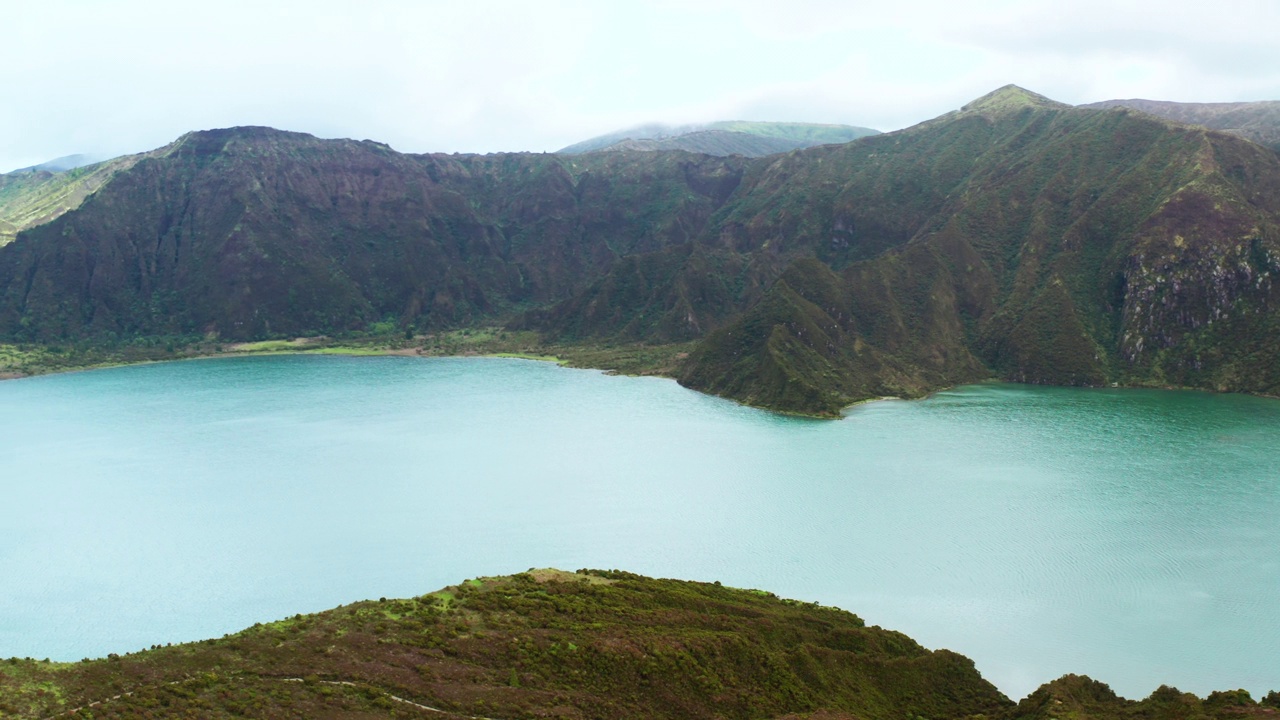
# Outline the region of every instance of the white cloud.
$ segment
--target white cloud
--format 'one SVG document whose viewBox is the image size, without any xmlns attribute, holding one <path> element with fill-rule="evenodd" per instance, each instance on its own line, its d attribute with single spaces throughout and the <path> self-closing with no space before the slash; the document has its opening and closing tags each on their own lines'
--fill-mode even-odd
<svg viewBox="0 0 1280 720">
<path fill-rule="evenodd" d="M 1280 98 L 1279 4 L 1269 0 L 1219 2 L 1209 13 L 1202 4 L 1118 0 L 871 3 L 842 0 L 628 0 L 624 2 L 477 0 L 470 2 L 378 0 L 356 3 L 338 1 L 232 0 L 214 5 L 154 0 L 49 0 L 7 8 L 0 32 L 0 169 L 76 152 L 117 153 L 156 147 L 191 129 L 260 123 L 327 136 L 373 137 L 406 151 L 550 150 L 597 133 L 640 122 L 731 118 L 845 122 L 892 130 L 934 116 L 1010 81 L 1073 104 L 1115 97 L 1147 97 L 1199 101 Z"/>
<path fill-rule="evenodd" d="M 1021 66 L 1050 87 L 1063 89 L 1065 102 L 1086 102 L 1119 97 L 1135 97 L 1206 102 L 1277 98 L 1280 94 L 1280 44 L 1275 41 L 1273 28 L 1280 27 L 1280 4 L 1267 0 L 1226 0 L 1209 8 L 1200 3 L 1176 2 L 1080 0 L 1071 4 L 1033 0 L 1008 7 L 1008 12 L 955 26 L 955 38 L 988 54 L 994 63 Z"/>
</svg>

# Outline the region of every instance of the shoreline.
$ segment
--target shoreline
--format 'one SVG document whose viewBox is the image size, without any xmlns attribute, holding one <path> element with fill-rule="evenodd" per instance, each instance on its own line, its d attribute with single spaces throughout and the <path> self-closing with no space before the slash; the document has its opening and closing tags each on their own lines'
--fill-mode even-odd
<svg viewBox="0 0 1280 720">
<path fill-rule="evenodd" d="M 412 340 L 391 340 L 384 337 L 352 342 L 334 341 L 324 336 L 211 345 L 191 344 L 167 354 L 129 358 L 114 358 L 78 363 L 74 355 L 46 365 L 37 362 L 35 372 L 1 364 L 15 352 L 48 357 L 52 352 L 44 346 L 34 345 L 23 351 L 23 346 L 0 344 L 0 381 L 12 380 L 159 363 L 241 357 L 259 357 L 293 355 L 326 355 L 360 357 L 470 358 L 488 357 L 548 362 L 567 368 L 593 370 L 615 375 L 659 377 L 679 382 L 676 370 L 693 343 L 666 345 L 545 345 L 531 332 L 509 333 L 493 328 L 476 330 L 469 329 L 416 337 Z M 1154 390 L 1216 394 L 1238 394 L 1280 401 L 1280 395 L 1188 386 L 1109 383 L 1095 386 L 1066 386 L 1012 381 L 993 376 L 934 388 L 914 397 L 888 395 L 858 399 L 830 414 L 796 412 L 767 407 L 681 385 L 693 391 L 747 407 L 788 417 L 838 421 L 852 417 L 860 408 L 884 401 L 920 401 L 964 385 L 1003 384 L 1100 390 Z M 138 348 L 129 346 L 111 352 L 127 352 Z"/>
<path fill-rule="evenodd" d="M 505 352 L 485 353 L 466 352 L 454 354 L 421 353 L 414 348 L 375 350 L 345 346 L 310 349 L 243 351 L 226 351 L 195 354 L 164 358 L 130 360 L 126 361 L 111 361 L 52 369 L 40 372 L 0 371 L 0 381 L 26 379 L 54 375 L 61 375 L 109 369 L 157 364 L 245 357 L 299 356 L 395 357 L 434 358 L 477 358 L 486 357 L 527 360 L 553 363 L 568 367 L 568 361 L 555 356 Z"/>
<path fill-rule="evenodd" d="M 640 343 L 625 345 L 596 345 L 544 344 L 531 332 L 507 332 L 489 328 L 480 330 L 464 330 L 416 337 L 412 340 L 377 338 L 337 341 L 323 336 L 303 338 L 222 344 L 213 342 L 195 343 L 160 352 L 148 347 L 134 346 L 88 351 L 68 352 L 37 345 L 0 344 L 0 380 L 11 380 L 167 362 L 226 358 L 292 355 L 339 355 L 343 356 L 440 358 L 447 357 L 489 357 L 549 362 L 565 367 L 598 370 L 606 373 L 633 376 L 657 376 L 674 380 L 676 365 L 687 356 L 689 344 L 649 345 Z"/>
</svg>

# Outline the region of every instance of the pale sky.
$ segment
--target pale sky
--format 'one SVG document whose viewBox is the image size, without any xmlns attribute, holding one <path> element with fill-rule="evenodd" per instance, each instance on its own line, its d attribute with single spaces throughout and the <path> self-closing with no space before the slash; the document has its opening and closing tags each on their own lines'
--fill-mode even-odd
<svg viewBox="0 0 1280 720">
<path fill-rule="evenodd" d="M 862 2 L 852 0 L 510 1 L 365 0 L 361 1 L 0 0 L 0 172 L 77 152 L 109 156 L 159 147 L 189 130 L 242 125 L 266 125 L 331 137 L 379 139 L 404 152 L 550 151 L 597 134 L 649 122 L 689 122 L 734 119 L 849 123 L 890 131 L 933 117 L 1007 83 L 1015 83 L 1067 103 L 1136 97 L 1201 102 L 1280 99 L 1280 0 L 1221 0 L 1213 3 L 1178 0 L 1033 0 Z"/>
</svg>

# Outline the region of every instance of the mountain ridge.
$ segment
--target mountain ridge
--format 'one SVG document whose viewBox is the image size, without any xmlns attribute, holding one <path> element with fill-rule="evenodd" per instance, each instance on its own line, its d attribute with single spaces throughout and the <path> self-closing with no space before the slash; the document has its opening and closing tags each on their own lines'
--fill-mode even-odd
<svg viewBox="0 0 1280 720">
<path fill-rule="evenodd" d="M 1178 359 L 1183 366 L 1172 373 L 1149 343 L 1134 345 L 1132 339 L 1159 327 L 1165 332 L 1155 341 L 1167 349 L 1182 341 L 1165 333 L 1188 323 L 1203 331 L 1211 315 L 1225 312 L 1208 306 L 1235 303 L 1256 280 L 1252 301 L 1260 308 L 1274 308 L 1271 260 L 1254 264 L 1244 259 L 1254 253 L 1239 243 L 1270 247 L 1275 238 L 1277 168 L 1273 158 L 1249 150 L 1255 146 L 1160 121 L 1152 122 L 1101 111 L 1097 115 L 1057 108 L 1050 110 L 1016 110 L 995 121 L 1018 129 L 1008 135 L 1013 146 L 1034 147 L 1033 137 L 1051 138 L 1069 117 L 1074 125 L 1094 126 L 1095 148 L 1086 148 L 1077 140 L 1045 144 L 1051 154 L 1022 162 L 1000 150 L 983 149 L 992 166 L 954 189 L 961 194 L 935 207 L 943 214 L 929 221 L 906 244 L 864 264 L 852 290 L 886 285 L 882 272 L 895 265 L 894 256 L 914 257 L 913 268 L 936 267 L 935 286 L 914 288 L 939 301 L 950 295 L 958 305 L 908 311 L 897 331 L 883 339 L 910 353 L 926 350 L 933 367 L 957 369 L 944 373 L 956 382 L 973 380 L 966 354 L 975 354 L 992 373 L 1011 380 L 1070 384 L 1141 383 L 1205 386 L 1205 381 L 1190 381 L 1187 365 L 1202 369 L 1206 363 L 1196 357 Z M 1213 276 L 1232 278 L 1214 299 L 1198 293 L 1195 273 L 1184 274 L 1170 289 L 1168 277 L 1143 265 L 1147 255 L 1140 251 L 1121 262 L 1116 239 L 1152 234 L 1164 236 L 1158 244 Z M 1210 162 L 1209 155 L 1218 150 L 1247 156 L 1266 171 L 1266 190 L 1246 199 Z M 1054 194 L 1042 198 L 1059 204 L 1075 192 L 1082 205 L 1053 222 L 1052 216 L 1028 216 L 1027 190 L 1038 185 Z M 1225 253 L 1212 260 L 1167 224 L 1201 224 L 1216 215 L 1232 228 L 1189 228 L 1185 235 L 1230 233 L 1215 243 Z M 984 144 L 991 117 L 967 118 L 962 114 L 941 125 L 935 121 L 901 133 L 906 137 L 932 134 L 969 122 L 975 143 Z M 1265 345 L 1270 319 L 1209 344 L 1219 350 L 1230 344 Z M 1182 314 L 1195 304 L 1195 317 L 1148 319 L 1145 329 L 1132 328 L 1137 315 L 1176 303 L 1172 295 L 1182 295 Z M 1107 300 L 1100 274 L 1135 289 L 1123 311 Z M 721 363 L 701 371 L 695 362 L 685 378 L 693 385 L 725 381 L 728 366 Z M 917 323 L 945 319 L 951 324 L 941 340 L 910 351 L 914 342 L 931 336 Z M 1227 220 L 1221 198 L 1231 195 L 1233 206 L 1248 216 L 1262 209 L 1264 218 Z M 828 360 L 809 384 L 832 387 L 833 360 Z M 1252 391 L 1276 394 L 1276 376 L 1268 369 Z M 1116 160 L 1129 155 L 1138 176 L 1115 175 Z M 1080 197 L 1080 177 L 1113 175 Z M 872 394 L 866 391 L 833 399 L 827 411 Z M 1154 307 L 1139 300 L 1142 286 L 1160 296 Z M 887 282 L 899 292 L 920 282 L 905 279 Z M 1039 259 L 1046 254 L 1068 264 L 1056 270 Z M 896 300 L 880 306 L 897 316 L 904 304 Z M 1143 135 L 1150 150 L 1145 157 L 1133 155 Z M 1210 387 L 1240 389 L 1239 380 L 1211 383 Z M 1159 187 L 1146 184 L 1156 171 L 1167 178 Z M 957 285 L 954 271 L 962 266 L 971 277 Z M 994 245 L 992 231 L 1002 227 L 1007 239 Z M 864 316 L 866 325 L 885 327 L 881 319 Z M 1126 324 L 1131 328 L 1118 339 L 1114 324 Z M 1024 178 L 1021 185 L 1009 184 L 1010 171 Z M 956 334 L 967 327 L 968 342 L 955 342 Z M 1158 230 L 1150 227 L 1160 216 L 1170 221 Z M 1223 268 L 1227 256 L 1235 258 L 1235 271 Z M 1074 166 L 1078 171 L 1068 175 L 1055 169 Z M 1132 134 L 1117 143 L 1116 130 Z M 874 297 L 857 304 L 876 308 Z M 1038 233 L 1035 229 L 1035 222 L 1051 223 Z M 1168 176 L 1175 164 L 1184 176 Z M 1014 219 L 1026 230 L 1007 226 Z M 1062 242 L 1075 244 L 1063 254 Z M 1056 366 L 1077 368 L 1064 374 Z M 1080 167 L 1086 159 L 1095 169 Z M 1020 255 L 1007 254 L 1021 245 Z"/>
<path fill-rule="evenodd" d="M 1280 267 L 1280 156 L 1244 139 L 1124 109 L 1074 108 L 1009 85 L 944 116 L 901 131 L 753 159 L 670 151 L 579 154 L 404 155 L 371 141 L 327 140 L 259 127 L 191 133 L 117 174 L 74 211 L 27 230 L 0 252 L 0 340 L 50 343 L 70 339 L 203 336 L 240 340 L 353 332 L 379 324 L 412 335 L 488 323 L 541 333 L 549 346 L 693 343 L 687 357 L 671 374 L 690 387 L 774 410 L 832 417 L 851 402 L 888 395 L 912 397 L 952 384 L 995 377 L 1025 382 L 1176 386 L 1280 395 L 1280 298 L 1273 279 Z"/>
<path fill-rule="evenodd" d="M 590 152 L 610 152 L 645 151 L 656 152 L 678 150 L 719 156 L 738 155 L 757 157 L 793 150 L 803 146 L 794 141 L 739 132 L 716 130 L 697 130 L 677 136 L 658 139 L 636 139 L 628 138 Z"/>
<path fill-rule="evenodd" d="M 591 152 L 633 150 L 682 150 L 717 155 L 739 154 L 749 157 L 757 157 L 824 144 L 843 143 L 880 133 L 869 128 L 832 124 L 783 122 L 720 121 L 709 123 L 682 125 L 648 124 L 599 136 L 558 149 L 557 154 L 574 155 Z"/>
<path fill-rule="evenodd" d="M 1078 106 L 1084 108 L 1127 108 L 1189 125 L 1198 125 L 1239 136 L 1280 152 L 1280 101 L 1229 102 L 1211 103 L 1190 103 L 1136 99 L 1116 99 Z"/>
</svg>

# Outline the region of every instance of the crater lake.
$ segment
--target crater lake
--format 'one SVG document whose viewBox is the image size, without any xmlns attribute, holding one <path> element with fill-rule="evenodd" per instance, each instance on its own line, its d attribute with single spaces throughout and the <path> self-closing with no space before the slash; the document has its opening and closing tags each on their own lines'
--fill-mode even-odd
<svg viewBox="0 0 1280 720">
<path fill-rule="evenodd" d="M 1213 689 L 1280 690 L 1280 401 L 1235 395 L 1128 389 L 1074 389 L 994 384 L 959 387 L 920 401 L 881 401 L 852 408 L 841 421 L 818 421 L 775 415 L 686 390 L 670 380 L 613 376 L 520 359 L 276 356 L 189 361 L 0 381 L 0 655 L 73 660 L 222 635 L 253 624 L 369 598 L 419 595 L 478 575 L 508 574 L 532 567 L 607 568 L 750 587 L 851 610 L 866 620 L 972 657 L 983 674 L 1014 699 L 1067 672 L 1088 674 L 1129 697 L 1143 697 L 1165 682 L 1202 695 Z"/>
</svg>

